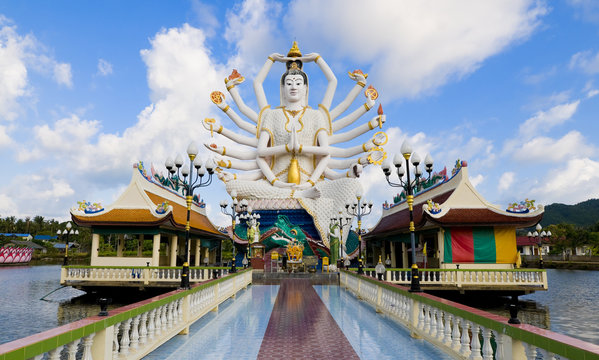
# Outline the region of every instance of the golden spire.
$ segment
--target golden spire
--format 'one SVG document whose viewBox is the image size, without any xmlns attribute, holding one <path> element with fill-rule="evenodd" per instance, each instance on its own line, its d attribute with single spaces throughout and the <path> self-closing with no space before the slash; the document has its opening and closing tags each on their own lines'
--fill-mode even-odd
<svg viewBox="0 0 599 360">
<path fill-rule="evenodd" d="M 301 57 L 302 55 L 297 45 L 297 41 L 293 41 L 293 44 L 287 55 L 287 57 Z"/>
</svg>

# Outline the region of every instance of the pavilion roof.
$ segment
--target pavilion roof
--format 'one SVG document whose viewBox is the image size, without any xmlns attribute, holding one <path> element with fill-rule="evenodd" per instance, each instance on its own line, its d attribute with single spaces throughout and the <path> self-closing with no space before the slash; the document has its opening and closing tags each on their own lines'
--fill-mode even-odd
<svg viewBox="0 0 599 360">
<path fill-rule="evenodd" d="M 455 169 L 452 177 L 416 194 L 414 198 L 413 211 L 414 225 L 417 230 L 424 230 L 428 228 L 462 226 L 512 226 L 516 228 L 528 227 L 538 223 L 541 219 L 544 211 L 542 206 L 530 211 L 516 213 L 501 209 L 499 206 L 490 203 L 483 198 L 469 181 L 467 163 L 462 161 L 459 168 Z M 365 240 L 409 232 L 409 209 L 405 200 L 396 204 L 383 208 L 383 214 L 378 223 L 364 236 Z M 437 204 L 430 208 L 428 200 Z"/>
<path fill-rule="evenodd" d="M 115 226 L 148 227 L 158 226 L 173 229 L 184 230 L 186 225 L 187 209 L 185 198 L 176 192 L 160 184 L 151 176 L 147 174 L 142 162 L 135 164 L 130 184 L 114 203 L 105 208 L 98 204 L 93 204 L 84 201 L 79 203 L 79 206 L 71 209 L 71 215 L 74 222 L 81 226 Z M 190 217 L 190 231 L 198 235 L 225 237 L 208 219 L 205 212 L 205 204 L 193 201 Z"/>
</svg>

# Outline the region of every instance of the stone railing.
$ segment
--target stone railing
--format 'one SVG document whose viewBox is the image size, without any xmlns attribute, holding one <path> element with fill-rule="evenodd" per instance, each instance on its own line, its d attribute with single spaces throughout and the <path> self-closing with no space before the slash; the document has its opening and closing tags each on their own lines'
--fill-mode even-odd
<svg viewBox="0 0 599 360">
<path fill-rule="evenodd" d="M 419 269 L 421 286 L 440 287 L 454 287 L 458 289 L 471 288 L 505 289 L 510 287 L 529 288 L 539 290 L 547 290 L 548 286 L 547 280 L 546 271 L 542 269 Z M 383 279 L 388 282 L 395 284 L 409 285 L 411 281 L 411 269 L 386 269 Z M 377 277 L 375 269 L 364 269 L 365 275 L 373 277 Z"/>
<path fill-rule="evenodd" d="M 140 359 L 176 335 L 189 333 L 189 326 L 208 312 L 218 309 L 218 305 L 252 282 L 252 270 L 246 270 L 202 284 L 197 284 L 189 290 L 177 290 L 117 309 L 111 310 L 107 316 L 94 316 L 47 331 L 8 343 L 0 345 L 0 359 L 48 359 L 52 360 L 67 359 L 80 359 L 84 360 L 99 359 Z"/>
<path fill-rule="evenodd" d="M 101 283 L 102 282 L 128 282 L 141 283 L 145 285 L 156 284 L 178 284 L 181 280 L 181 267 L 131 267 L 109 266 L 66 266 L 61 268 L 61 284 L 68 284 L 79 283 L 83 285 L 87 282 Z M 189 275 L 190 283 L 207 281 L 228 274 L 229 269 L 224 267 L 190 267 L 190 273 Z"/>
<path fill-rule="evenodd" d="M 508 323 L 506 318 L 424 293 L 410 293 L 406 288 L 359 275 L 343 270 L 340 275 L 340 284 L 375 307 L 377 311 L 393 318 L 408 329 L 415 338 L 423 338 L 456 358 L 471 359 L 525 359 L 529 360 L 542 359 L 599 359 L 599 346 L 526 324 L 514 325 Z"/>
</svg>

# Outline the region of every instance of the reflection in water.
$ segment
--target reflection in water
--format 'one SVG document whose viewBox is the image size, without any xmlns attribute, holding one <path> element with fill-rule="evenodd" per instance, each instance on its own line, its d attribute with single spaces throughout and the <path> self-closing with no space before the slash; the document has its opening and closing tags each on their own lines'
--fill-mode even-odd
<svg viewBox="0 0 599 360">
<path fill-rule="evenodd" d="M 548 291 L 539 291 L 532 294 L 519 297 L 521 309 L 517 315 L 522 323 L 529 324 L 593 343 L 599 345 L 599 314 L 596 310 L 596 300 L 599 296 L 599 272 L 595 271 L 547 269 L 548 283 L 549 287 Z M 505 304 L 508 300 L 491 301 L 487 298 L 482 298 L 471 302 L 458 301 L 470 306 L 509 318 L 509 311 L 505 308 Z"/>
</svg>

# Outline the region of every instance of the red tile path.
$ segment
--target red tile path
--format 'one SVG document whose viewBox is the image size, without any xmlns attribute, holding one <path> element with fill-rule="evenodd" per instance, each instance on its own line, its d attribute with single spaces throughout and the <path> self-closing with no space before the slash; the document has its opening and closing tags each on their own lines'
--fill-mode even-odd
<svg viewBox="0 0 599 360">
<path fill-rule="evenodd" d="M 290 279 L 282 281 L 258 355 L 257 359 L 360 359 L 351 345 L 308 280 L 300 279 Z"/>
</svg>

